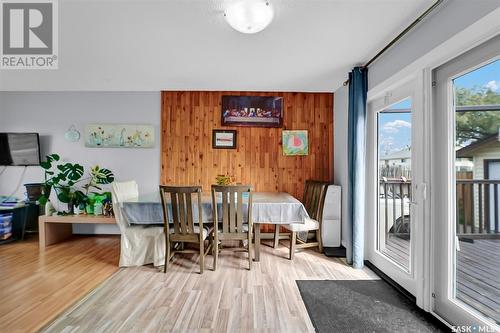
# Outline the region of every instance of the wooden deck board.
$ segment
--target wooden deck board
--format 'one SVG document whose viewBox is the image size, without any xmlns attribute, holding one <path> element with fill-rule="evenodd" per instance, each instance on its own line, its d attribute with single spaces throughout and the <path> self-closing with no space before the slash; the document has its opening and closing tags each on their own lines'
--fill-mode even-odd
<svg viewBox="0 0 500 333">
<path fill-rule="evenodd" d="M 460 241 L 460 250 L 457 254 L 457 281 L 456 297 L 460 300 L 498 322 L 500 321 L 500 239 L 475 239 L 473 243 Z M 409 262 L 409 241 L 389 235 L 384 253 L 401 264 L 407 266 Z"/>
<path fill-rule="evenodd" d="M 409 240 L 402 239 L 398 237 L 392 235 L 388 235 L 385 248 L 382 252 L 406 268 L 410 267 L 409 266 Z"/>
</svg>

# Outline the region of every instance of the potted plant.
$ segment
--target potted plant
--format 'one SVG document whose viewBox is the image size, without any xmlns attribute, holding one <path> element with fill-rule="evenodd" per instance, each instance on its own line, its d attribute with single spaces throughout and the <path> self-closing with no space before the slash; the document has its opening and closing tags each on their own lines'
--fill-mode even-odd
<svg viewBox="0 0 500 333">
<path fill-rule="evenodd" d="M 216 184 L 222 186 L 230 185 L 232 184 L 232 180 L 230 176 L 229 175 L 225 175 L 221 174 L 216 176 Z"/>
<path fill-rule="evenodd" d="M 84 173 L 83 165 L 70 163 L 58 163 L 61 157 L 57 154 L 51 154 L 46 156 L 46 160 L 39 165 L 44 169 L 44 174 L 43 191 L 42 195 L 38 200 L 41 205 L 45 205 L 51 200 L 49 199 L 52 188 L 55 192 L 59 201 L 68 204 L 69 210 L 71 213 L 73 210 L 72 201 L 78 196 L 72 192 L 71 188 L 80 180 Z M 50 211 L 50 203 L 46 210 Z"/>
<path fill-rule="evenodd" d="M 51 154 L 46 157 L 46 161 L 42 162 L 41 166 L 44 170 L 44 188 L 49 189 L 40 197 L 39 202 L 43 205 L 49 201 L 50 189 L 53 188 L 60 202 L 68 204 L 69 215 L 74 213 L 74 206 L 79 207 L 93 205 L 92 200 L 93 196 L 99 193 L 89 193 L 90 189 L 102 190 L 101 185 L 109 184 L 114 181 L 114 176 L 111 170 L 95 166 L 90 169 L 87 177 L 83 178 L 84 174 L 84 167 L 76 163 L 57 163 L 61 160 L 58 154 Z M 83 182 L 85 183 L 79 186 Z"/>
</svg>

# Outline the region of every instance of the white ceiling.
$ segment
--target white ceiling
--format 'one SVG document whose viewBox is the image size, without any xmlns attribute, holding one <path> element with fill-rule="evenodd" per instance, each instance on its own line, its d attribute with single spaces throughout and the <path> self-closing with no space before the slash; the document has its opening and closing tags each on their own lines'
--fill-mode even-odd
<svg viewBox="0 0 500 333">
<path fill-rule="evenodd" d="M 270 0 L 275 9 L 275 19 L 267 29 L 255 35 L 244 35 L 229 27 L 223 16 L 224 0 L 140 0 L 130 1 L 108 0 L 59 0 L 59 70 L 0 70 L 0 91 L 54 91 L 77 90 L 142 91 L 176 90 L 335 91 L 346 78 L 347 72 L 355 65 L 366 62 L 430 5 L 434 0 Z"/>
</svg>

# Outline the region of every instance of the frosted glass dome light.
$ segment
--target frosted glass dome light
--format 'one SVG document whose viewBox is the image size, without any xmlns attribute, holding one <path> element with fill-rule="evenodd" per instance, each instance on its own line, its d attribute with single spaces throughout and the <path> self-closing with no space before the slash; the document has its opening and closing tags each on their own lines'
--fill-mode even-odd
<svg viewBox="0 0 500 333">
<path fill-rule="evenodd" d="M 266 28 L 271 22 L 274 16 L 274 11 L 270 3 L 264 0 L 236 0 L 230 4 L 224 14 L 227 21 L 231 27 L 240 32 L 250 34 L 259 32 Z"/>
</svg>

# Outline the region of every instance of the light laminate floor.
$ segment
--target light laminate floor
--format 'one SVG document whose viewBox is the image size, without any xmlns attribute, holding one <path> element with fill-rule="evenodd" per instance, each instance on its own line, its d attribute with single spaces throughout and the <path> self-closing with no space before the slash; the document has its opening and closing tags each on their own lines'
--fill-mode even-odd
<svg viewBox="0 0 500 333">
<path fill-rule="evenodd" d="M 75 237 L 63 243 L 51 245 L 43 252 L 39 252 L 38 235 L 31 235 L 24 241 L 15 242 L 0 246 L 0 332 L 18 333 L 36 332 L 52 321 L 62 312 L 79 300 L 118 270 L 119 244 L 120 238 L 116 236 L 107 236 L 99 237 L 85 236 Z"/>
<path fill-rule="evenodd" d="M 295 281 L 302 279 L 306 280 L 321 279 L 378 279 L 376 275 L 368 269 L 356 270 L 346 265 L 343 260 L 326 257 L 312 250 L 307 250 L 297 253 L 293 262 L 287 259 L 287 249 L 283 246 L 276 250 L 267 246 L 261 246 L 261 261 L 253 265 L 252 271 L 247 270 L 246 254 L 241 252 L 223 251 L 219 258 L 219 265 L 217 271 L 212 271 L 212 256 L 207 257 L 207 269 L 203 275 L 198 274 L 197 256 L 188 254 L 177 256 L 166 275 L 151 266 L 122 269 L 91 294 L 63 315 L 48 328 L 46 332 L 224 332 L 314 332 L 313 327 L 301 298 Z"/>
</svg>

